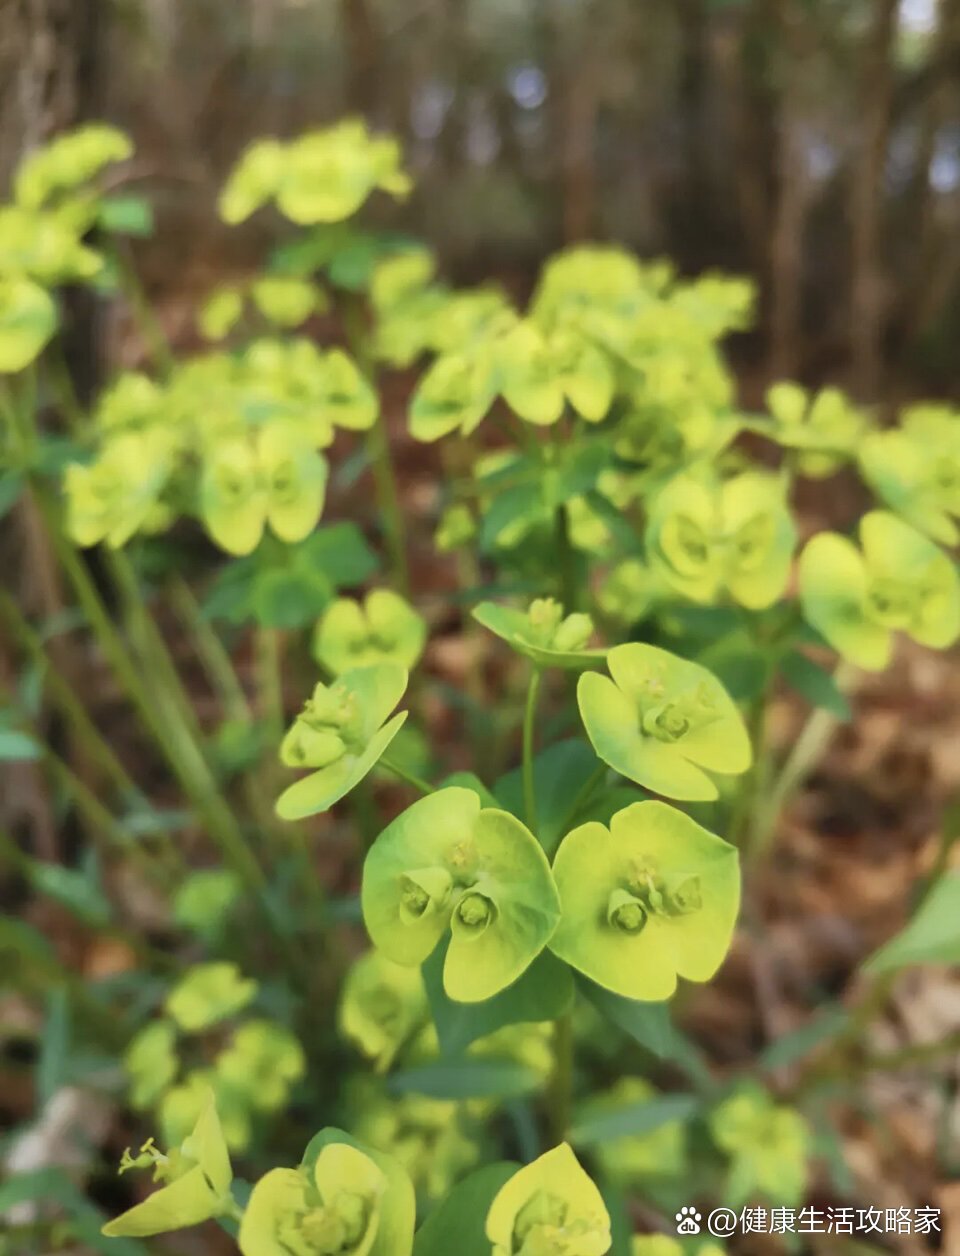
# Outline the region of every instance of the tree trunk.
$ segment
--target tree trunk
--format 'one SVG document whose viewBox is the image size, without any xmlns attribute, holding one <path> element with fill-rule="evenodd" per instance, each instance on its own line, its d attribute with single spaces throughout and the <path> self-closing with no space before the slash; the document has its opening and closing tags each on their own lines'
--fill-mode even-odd
<svg viewBox="0 0 960 1256">
<path fill-rule="evenodd" d="M 866 36 L 861 68 L 860 109 L 862 124 L 859 148 L 851 171 L 850 212 L 851 242 L 850 338 L 852 382 L 861 399 L 875 400 L 881 387 L 883 344 L 886 316 L 883 269 L 880 255 L 883 199 L 883 178 L 889 140 L 894 79 L 893 52 L 897 28 L 898 0 L 875 0 L 873 22 Z"/>
</svg>

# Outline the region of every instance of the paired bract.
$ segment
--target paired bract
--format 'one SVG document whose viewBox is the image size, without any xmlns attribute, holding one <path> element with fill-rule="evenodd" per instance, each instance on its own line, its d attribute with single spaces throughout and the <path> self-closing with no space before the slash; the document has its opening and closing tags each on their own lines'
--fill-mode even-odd
<svg viewBox="0 0 960 1256">
<path fill-rule="evenodd" d="M 594 821 L 580 826 L 563 838 L 552 867 L 561 902 L 561 920 L 549 944 L 554 953 L 598 984 L 626 998 L 655 1001 L 667 999 L 675 992 L 678 976 L 701 983 L 713 977 L 728 951 L 739 908 L 740 880 L 737 849 L 700 826 L 684 813 L 658 801 L 643 801 L 615 813 L 608 827 Z"/>
<path fill-rule="evenodd" d="M 577 696 L 584 727 L 598 756 L 622 775 L 665 797 L 691 801 L 716 799 L 719 791 L 708 773 L 735 775 L 745 772 L 753 761 L 750 739 L 738 709 L 718 679 L 704 667 L 646 643 L 631 643 L 611 648 L 606 657 L 612 679 L 595 673 L 585 673 L 578 682 Z"/>
<path fill-rule="evenodd" d="M 773 475 L 752 470 L 724 482 L 687 475 L 675 477 L 657 494 L 651 506 L 645 539 L 648 561 L 664 582 L 687 598 L 700 603 L 714 603 L 723 592 L 752 611 L 768 607 L 781 597 L 788 583 L 796 532 L 786 501 L 784 481 Z"/>
<path fill-rule="evenodd" d="M 492 1256 L 605 1256 L 612 1242 L 609 1215 L 599 1190 L 581 1167 L 570 1147 L 563 1143 L 544 1154 L 511 1177 L 493 1199 L 486 1221 L 486 1234 L 493 1246 Z"/>
<path fill-rule="evenodd" d="M 291 821 L 324 811 L 355 787 L 379 760 L 407 718 L 403 711 L 384 724 L 407 688 L 407 671 L 397 664 L 385 663 L 346 671 L 332 685 L 319 684 L 283 740 L 280 750 L 281 761 L 288 767 L 313 769 L 311 774 L 287 788 L 275 804 L 278 816 Z"/>
<path fill-rule="evenodd" d="M 892 514 L 872 510 L 860 522 L 860 549 L 851 540 L 835 533 L 819 533 L 806 546 L 800 558 L 800 597 L 805 617 L 844 658 L 868 670 L 881 670 L 890 660 L 895 632 L 901 631 L 923 645 L 944 649 L 960 637 L 960 583 L 954 563 L 928 538 Z"/>
<path fill-rule="evenodd" d="M 605 650 L 586 647 L 595 629 L 589 615 L 578 613 L 564 615 L 564 606 L 552 598 L 541 598 L 533 601 L 526 612 L 485 601 L 473 608 L 472 614 L 475 619 L 541 668 L 555 667 L 573 670 L 581 670 L 599 665 L 607 655 Z"/>
<path fill-rule="evenodd" d="M 363 872 L 362 901 L 364 920 L 372 940 L 385 956 L 400 964 L 417 965 L 425 961 L 449 929 L 451 936 L 444 967 L 444 987 L 450 998 L 463 1002 L 485 1001 L 514 982 L 546 946 L 559 920 L 559 899 L 544 852 L 528 829 L 508 812 L 483 807 L 474 790 L 451 786 L 437 791 L 413 804 L 380 834 L 368 853 Z"/>
<path fill-rule="evenodd" d="M 319 664 L 335 675 L 354 668 L 392 662 L 410 669 L 418 662 L 426 641 L 427 630 L 425 621 L 404 598 L 388 589 L 376 589 L 367 594 L 362 603 L 356 599 L 344 598 L 334 601 L 326 611 L 317 626 L 313 642 L 313 656 Z"/>
</svg>

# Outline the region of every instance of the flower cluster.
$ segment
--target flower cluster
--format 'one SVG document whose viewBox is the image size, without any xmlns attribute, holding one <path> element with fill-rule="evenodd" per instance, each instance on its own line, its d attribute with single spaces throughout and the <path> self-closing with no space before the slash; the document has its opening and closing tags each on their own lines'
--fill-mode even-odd
<svg viewBox="0 0 960 1256">
<path fill-rule="evenodd" d="M 104 259 L 83 240 L 98 218 L 101 203 L 94 182 L 105 167 L 130 157 L 133 145 L 118 129 L 102 124 L 91 124 L 65 134 L 23 159 L 14 175 L 12 204 L 0 205 L 0 375 L 21 372 L 35 360 L 57 329 L 58 309 L 50 290 L 61 283 L 93 281 L 103 270 Z"/>
<path fill-rule="evenodd" d="M 241 1015 L 258 994 L 257 982 L 244 978 L 231 962 L 209 962 L 192 967 L 168 994 L 163 1017 L 150 1021 L 129 1044 L 124 1062 L 130 1088 L 130 1104 L 138 1109 L 155 1111 L 166 1142 L 179 1143 L 199 1118 L 211 1095 L 215 1096 L 227 1144 L 235 1150 L 244 1150 L 250 1143 L 255 1116 L 279 1112 L 287 1103 L 293 1086 L 305 1073 L 304 1053 L 295 1037 L 284 1026 L 262 1017 Z M 221 1044 L 211 1063 L 190 1067 L 185 1062 L 197 1053 L 191 1044 L 213 1029 Z"/>
<path fill-rule="evenodd" d="M 253 552 L 267 527 L 284 542 L 297 542 L 312 532 L 323 510 L 328 470 L 323 451 L 332 441 L 336 429 L 361 430 L 373 424 L 377 410 L 375 395 L 351 358 L 339 348 L 323 352 L 308 340 L 255 340 L 241 354 L 211 353 L 183 363 L 161 384 L 138 372 L 124 375 L 103 395 L 94 417 L 97 445 L 92 461 L 69 465 L 65 478 L 69 531 L 78 544 L 122 546 L 136 533 L 166 530 L 182 513 L 199 516 L 212 539 L 231 555 Z"/>
</svg>

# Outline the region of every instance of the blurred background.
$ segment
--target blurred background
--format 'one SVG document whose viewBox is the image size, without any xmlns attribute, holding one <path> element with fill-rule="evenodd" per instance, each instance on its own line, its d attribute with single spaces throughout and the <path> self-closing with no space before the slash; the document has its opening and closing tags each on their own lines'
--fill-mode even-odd
<svg viewBox="0 0 960 1256">
<path fill-rule="evenodd" d="M 93 117 L 106 117 L 132 132 L 139 150 L 136 177 L 158 207 L 159 229 L 138 259 L 152 294 L 163 304 L 258 255 L 255 231 L 227 233 L 214 216 L 215 191 L 246 141 L 265 134 L 288 136 L 355 111 L 402 137 L 418 189 L 397 220 L 437 247 L 452 277 L 465 280 L 497 274 L 528 285 L 540 260 L 565 240 L 620 239 L 645 256 L 669 253 L 686 273 L 716 266 L 755 276 L 762 295 L 758 334 L 739 346 L 742 362 L 767 372 L 846 383 L 864 400 L 950 392 L 960 376 L 960 0 L 331 0 L 0 0 L 0 186 L 20 152 L 56 129 Z"/>
</svg>

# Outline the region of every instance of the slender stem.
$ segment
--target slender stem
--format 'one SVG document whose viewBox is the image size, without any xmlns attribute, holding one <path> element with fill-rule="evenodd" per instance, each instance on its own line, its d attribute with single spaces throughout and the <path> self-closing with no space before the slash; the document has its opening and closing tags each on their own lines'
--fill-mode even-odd
<svg viewBox="0 0 960 1256">
<path fill-rule="evenodd" d="M 840 721 L 830 712 L 822 708 L 816 708 L 810 714 L 766 796 L 763 807 L 758 811 L 753 832 L 753 845 L 756 855 L 762 854 L 769 845 L 782 811 L 822 754 Z M 848 664 L 841 663 L 834 675 L 837 686 L 841 691 L 848 689 L 856 671 Z"/>
<path fill-rule="evenodd" d="M 155 739 L 188 796 L 193 800 L 211 835 L 244 882 L 259 898 L 271 925 L 278 928 L 273 912 L 264 899 L 266 883 L 263 873 L 244 840 L 234 818 L 220 796 L 206 763 L 186 729 L 179 725 L 174 708 L 155 701 L 147 691 L 135 666 L 125 651 L 123 644 L 84 564 L 59 529 L 52 505 L 36 484 L 34 489 L 40 510 L 44 517 L 58 558 L 107 659 L 128 694 L 145 726 Z"/>
<path fill-rule="evenodd" d="M 248 699 L 229 654 L 219 636 L 205 617 L 188 583 L 181 576 L 175 576 L 170 586 L 171 600 L 181 620 L 191 633 L 198 655 L 211 682 L 216 690 L 226 716 L 239 722 L 252 722 L 252 715 Z"/>
<path fill-rule="evenodd" d="M 392 574 L 399 591 L 405 596 L 409 596 L 410 588 L 406 532 L 385 420 L 378 403 L 377 417 L 367 436 L 367 447 L 373 471 L 378 506 L 390 555 Z M 348 343 L 360 369 L 374 390 L 378 392 L 376 367 L 371 350 L 370 338 L 361 301 L 351 293 L 343 293 L 341 303 L 342 316 Z"/>
<path fill-rule="evenodd" d="M 110 252 L 116 268 L 121 289 L 129 302 L 137 325 L 142 334 L 154 363 L 164 375 L 170 375 L 176 366 L 175 358 L 166 334 L 147 297 L 134 263 L 127 255 L 122 246 L 114 244 Z"/>
<path fill-rule="evenodd" d="M 390 772 L 425 796 L 434 792 L 434 787 L 419 777 L 387 758 L 383 757 L 378 761 L 378 766 Z"/>
<path fill-rule="evenodd" d="M 73 727 L 85 751 L 89 753 L 120 794 L 132 799 L 142 800 L 144 795 L 100 732 L 75 694 L 71 685 L 57 670 L 39 635 L 25 618 L 14 600 L 0 589 L 0 616 L 13 636 L 18 640 L 36 665 L 43 669 L 44 683 L 53 700 Z"/>
<path fill-rule="evenodd" d="M 522 777 L 525 821 L 532 832 L 536 832 L 538 825 L 534 764 L 534 747 L 536 710 L 542 675 L 540 668 L 534 667 L 531 673 L 527 691 L 522 738 Z"/>
<path fill-rule="evenodd" d="M 554 1069 L 549 1090 L 550 1122 L 555 1142 L 559 1144 L 566 1139 L 571 1121 L 573 1082 L 573 1033 L 571 1012 L 566 1012 L 554 1022 L 553 1045 L 554 1049 Z"/>
<path fill-rule="evenodd" d="M 410 590 L 410 582 L 406 548 L 405 528 L 400 501 L 396 475 L 391 454 L 384 417 L 379 414 L 368 434 L 368 446 L 376 487 L 378 507 L 384 524 L 384 531 L 390 553 L 393 578 L 400 592 L 408 598 Z"/>
<path fill-rule="evenodd" d="M 203 735 L 194 706 L 187 693 L 163 636 L 147 608 L 137 575 L 127 554 L 121 550 L 109 550 L 107 554 L 107 561 L 124 603 L 132 637 L 145 666 L 145 671 L 154 693 L 154 700 L 176 709 L 178 728 L 185 731 L 192 741 L 197 752 L 203 757 Z"/>
<path fill-rule="evenodd" d="M 554 531 L 557 554 L 561 600 L 566 614 L 578 610 L 579 601 L 575 565 L 575 556 L 569 533 L 569 517 L 566 505 L 562 504 L 556 507 L 554 521 Z"/>
<path fill-rule="evenodd" d="M 281 641 L 278 629 L 260 627 L 257 632 L 257 670 L 259 697 L 259 716 L 269 731 L 271 743 L 279 742 L 284 730 L 285 721 L 281 667 Z"/>
<path fill-rule="evenodd" d="M 741 779 L 729 821 L 728 840 L 732 843 L 750 850 L 754 849 L 755 820 L 758 800 L 762 798 L 768 769 L 766 735 L 766 722 L 769 692 L 772 669 L 768 667 L 768 678 L 761 691 L 751 704 L 747 721 L 747 727 L 753 754 L 753 760 L 748 770 Z"/>
</svg>

